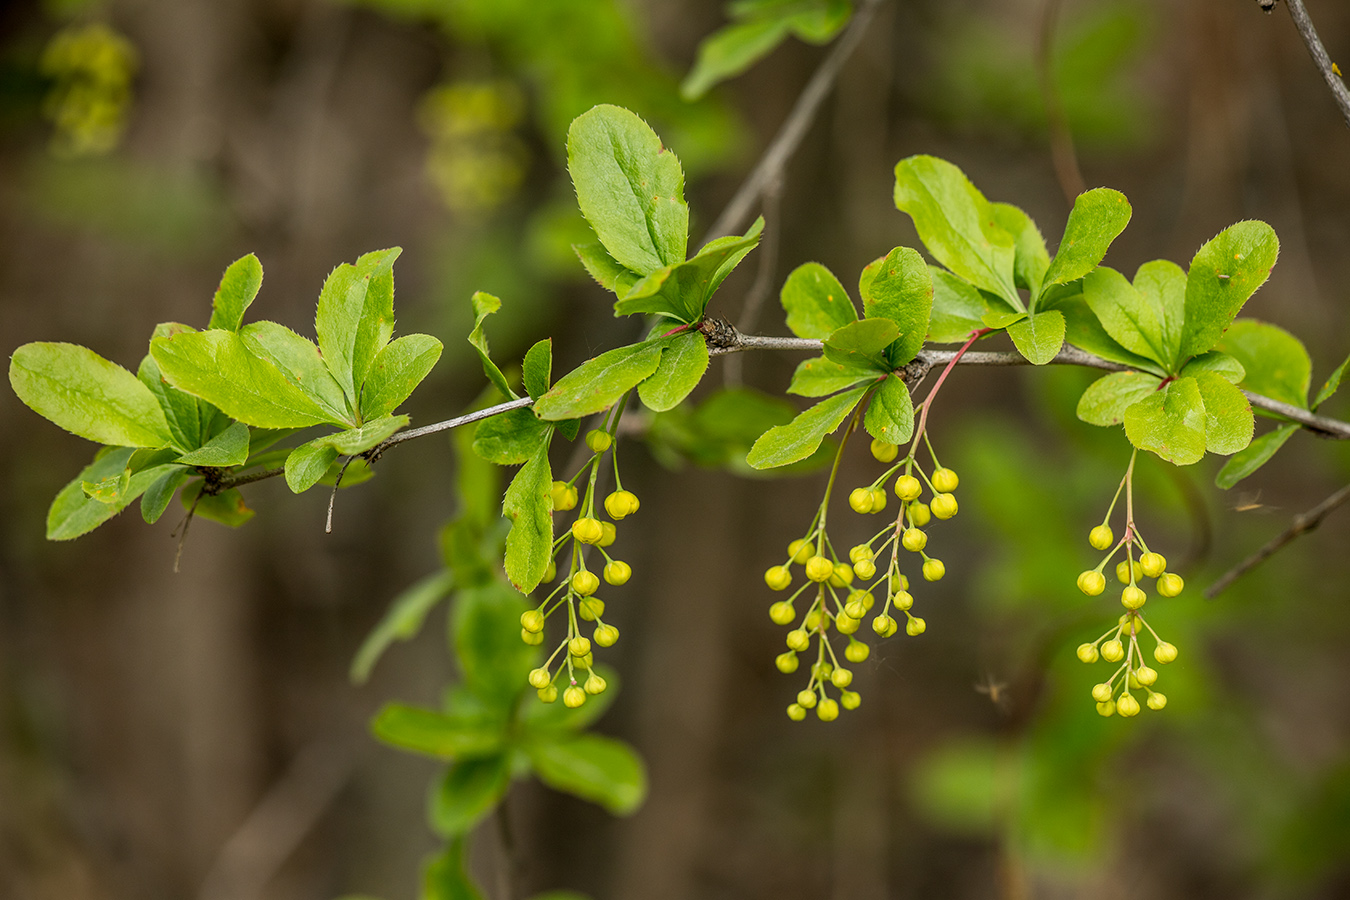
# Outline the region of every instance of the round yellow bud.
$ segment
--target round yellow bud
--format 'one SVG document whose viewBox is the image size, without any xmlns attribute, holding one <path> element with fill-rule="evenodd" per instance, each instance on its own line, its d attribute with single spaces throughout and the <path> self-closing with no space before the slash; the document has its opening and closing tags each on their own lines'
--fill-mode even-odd
<svg viewBox="0 0 1350 900">
<path fill-rule="evenodd" d="M 823 618 L 820 609 L 812 609 L 807 614 L 802 625 L 808 632 L 813 632 L 820 628 Z"/>
<path fill-rule="evenodd" d="M 906 627 L 907 634 L 911 636 L 917 636 L 923 633 L 926 629 L 926 623 L 924 619 L 915 617 L 910 617 L 907 622 Z"/>
<path fill-rule="evenodd" d="M 807 562 L 813 555 L 814 548 L 804 539 L 799 539 L 791 542 L 788 546 L 788 552 L 792 562 L 803 564 Z"/>
<path fill-rule="evenodd" d="M 876 567 L 874 563 L 871 559 L 865 559 L 859 561 L 853 565 L 853 570 L 854 574 L 863 579 L 870 579 L 876 574 Z"/>
<path fill-rule="evenodd" d="M 540 667 L 533 669 L 529 672 L 528 679 L 530 686 L 538 690 L 542 690 L 551 683 L 551 675 L 547 668 Z"/>
<path fill-rule="evenodd" d="M 905 611 L 909 610 L 913 606 L 914 599 L 910 593 L 904 590 L 902 590 L 893 596 L 892 601 L 896 608 Z"/>
<path fill-rule="evenodd" d="M 860 600 L 853 600 L 845 605 L 844 612 L 845 616 L 851 618 L 860 620 L 866 615 L 866 608 Z"/>
<path fill-rule="evenodd" d="M 829 677 L 832 684 L 838 688 L 846 688 L 851 684 L 853 677 L 852 671 L 845 669 L 839 668 L 833 670 Z"/>
<path fill-rule="evenodd" d="M 568 652 L 573 657 L 584 657 L 590 652 L 591 648 L 590 641 L 586 638 L 581 636 L 577 636 L 568 641 Z"/>
<path fill-rule="evenodd" d="M 587 696 L 584 690 L 576 685 L 570 685 L 563 693 L 563 701 L 565 706 L 569 708 L 577 708 L 581 706 L 586 702 Z"/>
<path fill-rule="evenodd" d="M 927 543 L 927 537 L 925 532 L 915 527 L 911 527 L 903 532 L 901 539 L 902 546 L 907 550 L 913 552 L 918 552 L 924 549 Z"/>
<path fill-rule="evenodd" d="M 1084 643 L 1077 648 L 1076 655 L 1083 663 L 1095 663 L 1099 658 L 1099 653 L 1097 648 L 1094 644 L 1088 643 Z"/>
<path fill-rule="evenodd" d="M 1109 701 L 1097 703 L 1097 712 L 1104 717 L 1109 717 L 1114 715 L 1116 711 L 1116 705 Z"/>
<path fill-rule="evenodd" d="M 616 526 L 610 522 L 601 522 L 601 539 L 595 544 L 601 548 L 608 547 L 613 544 L 616 538 L 617 532 Z"/>
<path fill-rule="evenodd" d="M 898 629 L 896 621 L 888 615 L 883 614 L 876 617 L 872 620 L 872 628 L 875 633 L 884 638 L 893 635 Z"/>
<path fill-rule="evenodd" d="M 1156 661 L 1161 664 L 1168 664 L 1176 660 L 1178 654 L 1177 649 L 1173 644 L 1164 641 L 1159 643 L 1154 649 L 1153 654 Z"/>
<path fill-rule="evenodd" d="M 1105 578 L 1100 572 L 1089 570 L 1081 573 L 1078 577 L 1077 586 L 1085 595 L 1094 596 L 1100 595 L 1105 589 Z"/>
<path fill-rule="evenodd" d="M 886 491 L 879 487 L 872 489 L 872 505 L 871 512 L 874 514 L 879 513 L 885 510 L 887 503 L 887 496 Z"/>
<path fill-rule="evenodd" d="M 928 505 L 918 501 L 909 503 L 907 510 L 910 524 L 915 527 L 923 527 L 931 521 L 932 515 L 931 509 Z"/>
<path fill-rule="evenodd" d="M 585 544 L 598 544 L 604 536 L 604 530 L 600 521 L 591 517 L 580 517 L 571 525 L 571 532 L 575 540 Z"/>
<path fill-rule="evenodd" d="M 1133 674 L 1141 686 L 1149 687 L 1156 682 L 1158 675 L 1157 671 L 1145 665 L 1136 669 Z"/>
<path fill-rule="evenodd" d="M 817 583 L 829 580 L 834 571 L 834 567 L 830 560 L 822 556 L 817 555 L 809 558 L 805 565 L 805 572 L 808 579 Z"/>
<path fill-rule="evenodd" d="M 1114 535 L 1112 530 L 1109 525 L 1101 524 L 1091 529 L 1088 537 L 1089 543 L 1092 547 L 1098 550 L 1105 550 L 1111 546 L 1114 540 Z"/>
<path fill-rule="evenodd" d="M 1121 641 L 1113 639 L 1105 642 L 1101 645 L 1100 649 L 1101 657 L 1110 662 L 1119 662 L 1124 656 L 1124 647 Z"/>
<path fill-rule="evenodd" d="M 537 633 L 543 630 L 545 626 L 545 616 L 538 610 L 529 610 L 521 615 L 520 622 L 523 630 L 532 633 Z"/>
<path fill-rule="evenodd" d="M 581 570 L 574 573 L 571 579 L 572 590 L 580 596 L 588 596 L 594 593 L 598 589 L 600 582 L 599 578 L 592 572 L 585 570 Z"/>
<path fill-rule="evenodd" d="M 591 695 L 597 695 L 604 692 L 607 686 L 605 679 L 597 674 L 592 672 L 586 680 L 584 684 L 584 692 Z"/>
<path fill-rule="evenodd" d="M 933 516 L 945 520 L 954 517 L 958 511 L 957 499 L 950 493 L 938 493 L 930 502 L 930 508 Z"/>
<path fill-rule="evenodd" d="M 1147 598 L 1145 592 L 1135 585 L 1129 585 L 1124 588 L 1121 597 L 1121 602 L 1124 607 L 1131 610 L 1136 610 L 1142 607 L 1145 603 Z"/>
<path fill-rule="evenodd" d="M 901 500 L 907 502 L 917 499 L 922 492 L 922 485 L 918 478 L 907 474 L 899 475 L 894 484 L 894 491 Z"/>
<path fill-rule="evenodd" d="M 870 560 L 874 558 L 874 553 L 869 544 L 859 544 L 849 549 L 849 561 L 854 564 L 864 560 Z"/>
<path fill-rule="evenodd" d="M 792 650 L 800 652 L 805 650 L 809 647 L 810 641 L 809 633 L 803 629 L 796 629 L 788 633 L 786 637 L 786 644 Z"/>
<path fill-rule="evenodd" d="M 1184 582 L 1182 578 L 1174 573 L 1164 573 L 1159 578 L 1157 582 L 1157 589 L 1160 596 L 1170 598 L 1178 596 L 1184 590 Z"/>
<path fill-rule="evenodd" d="M 1166 566 L 1166 560 L 1164 556 L 1160 554 L 1152 552 L 1146 552 L 1139 558 L 1140 566 L 1144 575 L 1153 578 L 1157 578 L 1165 572 Z"/>
<path fill-rule="evenodd" d="M 803 689 L 797 696 L 797 704 L 806 709 L 813 708 L 817 702 L 817 698 L 815 693 L 808 689 Z"/>
<path fill-rule="evenodd" d="M 848 661 L 856 664 L 864 662 L 870 654 L 870 647 L 863 643 L 855 640 L 851 640 L 845 650 L 845 657 Z"/>
<path fill-rule="evenodd" d="M 817 711 L 817 715 L 820 720 L 826 722 L 835 720 L 839 714 L 839 707 L 837 702 L 832 699 L 825 699 L 819 705 Z"/>
<path fill-rule="evenodd" d="M 852 567 L 846 563 L 834 563 L 832 571 L 829 580 L 830 585 L 840 589 L 848 586 L 853 582 L 854 574 Z"/>
<path fill-rule="evenodd" d="M 615 560 L 606 564 L 603 570 L 604 580 L 609 584 L 617 586 L 625 584 L 630 579 L 632 570 L 630 565 L 623 561 Z"/>
<path fill-rule="evenodd" d="M 858 708 L 861 701 L 861 697 L 859 693 L 845 690 L 841 694 L 839 702 L 842 707 L 846 710 L 854 710 Z"/>
<path fill-rule="evenodd" d="M 1138 702 L 1133 696 L 1128 693 L 1123 693 L 1116 701 L 1116 708 L 1118 713 L 1124 717 L 1132 717 L 1138 714 L 1140 710 L 1140 706 Z"/>
<path fill-rule="evenodd" d="M 581 618 L 587 621 L 594 621 L 604 614 L 605 605 L 603 601 L 598 598 L 591 596 L 582 599 L 579 604 L 579 614 Z"/>
<path fill-rule="evenodd" d="M 555 579 L 557 572 L 556 562 L 551 559 L 546 568 L 543 580 L 544 583 L 550 583 Z"/>
<path fill-rule="evenodd" d="M 785 674 L 790 674 L 796 671 L 799 666 L 799 660 L 795 653 L 788 651 L 778 655 L 775 659 L 775 664 L 778 670 Z"/>
<path fill-rule="evenodd" d="M 841 634 L 849 635 L 853 634 L 859 629 L 861 622 L 859 618 L 853 618 L 845 614 L 836 617 L 835 622 L 835 626 Z"/>
<path fill-rule="evenodd" d="M 898 454 L 898 446 L 878 439 L 873 439 L 870 447 L 871 453 L 876 460 L 883 463 L 889 463 L 894 461 Z"/>
<path fill-rule="evenodd" d="M 791 584 L 791 576 L 790 569 L 786 566 L 772 566 L 765 572 L 764 579 L 767 586 L 771 589 L 777 591 L 785 590 Z"/>
<path fill-rule="evenodd" d="M 558 688 L 551 684 L 538 690 L 537 695 L 540 701 L 546 703 L 552 703 L 556 701 L 558 697 Z"/>
<path fill-rule="evenodd" d="M 608 449 L 612 444 L 612 437 L 605 431 L 597 429 L 588 432 L 585 437 L 585 444 L 595 453 L 601 453 Z"/>
<path fill-rule="evenodd" d="M 617 641 L 619 637 L 619 630 L 614 626 L 606 624 L 602 624 L 597 626 L 593 633 L 594 642 L 602 648 L 607 648 L 613 646 Z"/>
<path fill-rule="evenodd" d="M 861 487 L 853 490 L 849 496 L 849 503 L 851 508 L 856 512 L 860 514 L 867 514 L 872 512 L 873 502 L 873 496 L 870 489 Z"/>
<path fill-rule="evenodd" d="M 1146 702 L 1149 708 L 1156 711 L 1163 709 L 1167 703 L 1167 699 L 1164 694 L 1156 692 L 1150 692 L 1147 698 Z"/>
<path fill-rule="evenodd" d="M 1127 584 L 1140 579 L 1143 575 L 1142 568 L 1138 561 L 1134 561 L 1132 568 L 1129 561 L 1122 560 L 1116 567 L 1116 576 L 1119 582 L 1123 584 Z"/>
<path fill-rule="evenodd" d="M 806 715 L 806 709 L 797 703 L 792 703 L 787 709 L 787 716 L 793 721 L 803 721 Z"/>
<path fill-rule="evenodd" d="M 772 621 L 778 625 L 789 625 L 795 616 L 793 606 L 789 603 L 785 601 L 779 601 L 774 603 L 770 607 L 769 614 Z"/>
<path fill-rule="evenodd" d="M 931 480 L 936 491 L 940 492 L 949 493 L 957 489 L 959 483 L 959 479 L 956 472 L 948 468 L 940 468 L 933 472 Z"/>
<path fill-rule="evenodd" d="M 1108 683 L 1099 683 L 1092 688 L 1091 694 L 1094 700 L 1101 702 L 1109 701 L 1112 697 L 1113 693 L 1113 687 Z"/>
<path fill-rule="evenodd" d="M 637 496 L 628 491 L 615 491 L 608 495 L 604 503 L 605 510 L 610 517 L 615 520 L 620 520 L 636 512 L 639 505 Z"/>
<path fill-rule="evenodd" d="M 530 632 L 522 629 L 521 634 L 522 641 L 528 645 L 535 646 L 542 644 L 544 637 L 543 632 Z"/>
<path fill-rule="evenodd" d="M 940 560 L 935 558 L 931 558 L 924 561 L 922 568 L 922 574 L 925 580 L 931 582 L 935 582 L 941 580 L 945 574 L 945 564 Z"/>
<path fill-rule="evenodd" d="M 550 490 L 550 495 L 553 509 L 557 511 L 565 511 L 573 509 L 576 505 L 577 499 L 577 492 L 575 487 L 561 481 L 553 481 Z"/>
</svg>

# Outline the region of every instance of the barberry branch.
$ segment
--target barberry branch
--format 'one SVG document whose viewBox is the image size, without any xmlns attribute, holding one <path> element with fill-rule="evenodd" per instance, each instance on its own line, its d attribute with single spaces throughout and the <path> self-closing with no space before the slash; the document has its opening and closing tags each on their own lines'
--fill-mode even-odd
<svg viewBox="0 0 1350 900">
<path fill-rule="evenodd" d="M 1285 0 L 1285 4 L 1294 23 L 1314 63 L 1329 88 L 1338 107 L 1348 126 L 1350 126 L 1350 90 L 1336 71 L 1330 58 L 1306 9 L 1302 0 Z M 1263 1 L 1262 6 L 1268 13 L 1273 8 L 1274 2 L 1267 4 Z"/>
</svg>

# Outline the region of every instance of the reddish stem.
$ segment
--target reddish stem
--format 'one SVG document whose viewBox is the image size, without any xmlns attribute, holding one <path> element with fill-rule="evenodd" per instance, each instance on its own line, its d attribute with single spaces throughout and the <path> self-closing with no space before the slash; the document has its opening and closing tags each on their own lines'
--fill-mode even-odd
<svg viewBox="0 0 1350 900">
<path fill-rule="evenodd" d="M 913 436 L 914 444 L 923 436 L 929 411 L 933 400 L 950 372 L 958 363 L 961 358 L 979 338 L 995 330 L 990 328 L 982 328 L 973 332 L 965 344 L 956 352 L 951 360 L 943 370 L 924 402 L 919 423 Z"/>
<path fill-rule="evenodd" d="M 662 338 L 681 333 L 693 327 L 689 324 L 684 324 L 673 329 L 661 335 Z"/>
</svg>

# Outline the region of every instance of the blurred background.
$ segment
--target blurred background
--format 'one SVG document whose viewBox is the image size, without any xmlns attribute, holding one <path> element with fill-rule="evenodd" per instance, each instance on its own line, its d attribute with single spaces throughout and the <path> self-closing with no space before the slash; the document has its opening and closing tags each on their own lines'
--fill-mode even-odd
<svg viewBox="0 0 1350 900">
<path fill-rule="evenodd" d="M 1096 561 L 1085 536 L 1107 506 L 1130 453 L 1121 433 L 1078 423 L 1073 408 L 1090 372 L 957 369 L 929 423 L 936 449 L 961 475 L 961 515 L 930 533 L 949 577 L 915 593 L 928 633 L 881 642 L 856 674 L 863 707 L 830 725 L 783 715 L 804 678 L 775 672 L 784 632 L 769 621 L 762 572 L 808 524 L 825 475 L 770 481 L 680 462 L 667 443 L 625 450 L 625 484 L 643 503 L 616 546 L 636 574 L 607 596 L 624 639 L 606 656 L 624 676 L 623 692 L 598 729 L 633 741 L 649 763 L 648 802 L 628 820 L 522 781 L 509 796 L 524 895 L 568 887 L 598 898 L 1350 898 L 1350 514 L 1344 511 L 1211 602 L 1200 589 L 1350 478 L 1348 448 L 1297 434 L 1269 467 L 1226 494 L 1213 488 L 1214 459 L 1180 471 L 1143 459 L 1137 513 L 1152 546 L 1180 566 L 1189 590 L 1149 619 L 1182 653 L 1162 674 L 1168 709 L 1129 720 L 1098 718 L 1087 691 L 1104 673 L 1072 656 L 1116 615 L 1084 601 L 1073 579 Z M 252 313 L 312 334 L 312 306 L 326 273 L 363 252 L 397 244 L 399 332 L 432 332 L 447 343 L 441 364 L 405 409 L 418 424 L 456 415 L 484 383 L 467 341 L 472 290 L 490 290 L 505 301 L 490 327 L 495 356 L 508 361 L 551 334 L 559 372 L 634 336 L 568 249 L 586 236 L 563 165 L 566 123 L 595 103 L 614 102 L 642 114 L 684 161 L 695 237 L 713 221 L 829 49 L 789 40 L 753 69 L 689 103 L 677 91 L 702 39 L 727 21 L 719 0 L 19 0 L 0 6 L 0 348 L 40 339 L 79 342 L 134 370 L 158 321 L 203 325 L 223 267 L 253 250 L 267 273 Z M 258 516 L 241 530 L 198 522 L 173 573 L 177 512 L 148 527 L 131 511 L 74 544 L 43 541 L 46 505 L 93 452 L 4 393 L 0 421 L 0 896 L 20 900 L 416 897 L 421 859 L 437 847 L 422 807 L 436 764 L 374 744 L 365 722 L 388 699 L 433 705 L 454 673 L 439 610 L 416 640 L 392 648 L 362 688 L 346 680 L 351 656 L 394 595 L 440 565 L 434 531 L 453 511 L 454 454 L 443 437 L 408 443 L 382 461 L 377 478 L 339 496 L 334 534 L 323 534 L 324 490 L 294 498 L 278 480 L 245 491 Z M 1062 0 L 1051 65 L 1086 183 L 1124 190 L 1135 217 L 1106 260 L 1124 272 L 1159 256 L 1185 264 L 1203 241 L 1242 217 L 1268 220 L 1283 240 L 1279 265 L 1246 311 L 1301 335 L 1314 359 L 1314 390 L 1350 349 L 1350 136 L 1285 13 L 1231 0 Z M 1054 248 L 1070 207 L 1056 177 L 1036 66 L 1043 0 L 888 0 L 785 173 L 765 333 L 786 333 L 772 298 L 792 267 L 816 259 L 851 286 L 865 263 L 917 238 L 891 201 L 892 166 L 914 152 L 957 162 L 987 196 L 1026 208 Z M 1332 59 L 1350 60 L 1350 6 L 1309 0 Z M 732 376 L 781 394 L 798 356 L 757 353 Z M 719 294 L 712 311 L 736 319 L 760 250 Z M 844 461 L 843 486 L 868 483 L 881 471 L 860 447 Z M 477 835 L 473 863 L 490 884 L 491 830 Z M 872 533 L 840 504 L 837 541 Z M 716 360 L 695 400 L 724 382 L 726 360 Z M 1323 411 L 1350 416 L 1344 393 Z"/>
</svg>

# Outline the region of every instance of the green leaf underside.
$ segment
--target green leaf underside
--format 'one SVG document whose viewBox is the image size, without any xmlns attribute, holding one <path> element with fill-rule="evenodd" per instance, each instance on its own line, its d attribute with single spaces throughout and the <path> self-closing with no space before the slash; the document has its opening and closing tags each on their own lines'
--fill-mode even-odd
<svg viewBox="0 0 1350 900">
<path fill-rule="evenodd" d="M 562 378 L 536 402 L 534 410 L 542 419 L 551 420 L 579 418 L 608 408 L 626 392 L 654 373 L 659 365 L 663 347 L 659 342 L 654 341 L 616 348 L 586 362 Z"/>
<path fill-rule="evenodd" d="M 545 441 L 552 426 L 541 420 L 529 409 L 516 409 L 481 421 L 475 429 L 472 446 L 473 452 L 483 459 L 498 465 L 518 465 L 524 463 L 538 452 L 541 443 Z"/>
<path fill-rule="evenodd" d="M 573 249 L 587 271 L 599 285 L 621 297 L 644 277 L 624 267 L 611 257 L 599 241 L 573 245 Z"/>
<path fill-rule="evenodd" d="M 1181 378 L 1173 381 L 1128 408 L 1124 420 L 1127 437 L 1138 448 L 1153 452 L 1163 459 L 1178 465 L 1189 465 L 1203 458 L 1206 446 L 1205 434 L 1206 414 L 1198 383 L 1195 378 Z"/>
<path fill-rule="evenodd" d="M 187 394 L 169 385 L 152 357 L 147 354 L 142 360 L 136 374 L 138 379 L 151 391 L 161 408 L 176 446 L 184 450 L 191 450 L 199 447 L 212 436 L 212 429 L 216 427 L 218 410 L 206 401 Z M 162 323 L 155 328 L 154 336 L 179 332 L 196 330 L 174 323 Z"/>
<path fill-rule="evenodd" d="M 284 476 L 289 489 L 295 493 L 302 493 L 317 484 L 340 454 L 336 448 L 325 438 L 318 438 L 293 449 L 286 459 Z"/>
<path fill-rule="evenodd" d="M 598 735 L 586 734 L 566 740 L 530 744 L 527 748 L 532 765 L 540 780 L 554 789 L 598 803 L 616 815 L 628 815 L 639 807 L 646 794 L 646 774 L 641 760 L 630 746 L 620 741 Z"/>
<path fill-rule="evenodd" d="M 864 427 L 871 436 L 884 442 L 901 445 L 908 441 L 913 431 L 914 419 L 914 409 L 908 388 L 899 376 L 894 374 L 885 378 L 872 396 L 864 418 Z"/>
<path fill-rule="evenodd" d="M 880 373 L 872 368 L 857 368 L 830 361 L 823 357 L 814 357 L 801 362 L 795 371 L 787 393 L 808 397 L 823 397 L 844 389 L 852 387 L 862 382 L 875 380 Z"/>
<path fill-rule="evenodd" d="M 1045 275 L 1045 284 L 1064 284 L 1086 276 L 1100 263 L 1114 239 L 1124 230 L 1131 217 L 1131 208 L 1123 193 L 1107 188 L 1096 188 L 1079 195 L 1070 214 L 1061 243 Z"/>
<path fill-rule="evenodd" d="M 531 399 L 536 400 L 549 389 L 551 382 L 552 350 L 552 338 L 547 338 L 537 342 L 527 351 L 522 364 L 524 386 Z"/>
<path fill-rule="evenodd" d="M 437 338 L 423 334 L 410 334 L 391 341 L 375 356 L 361 392 L 360 405 L 363 420 L 368 421 L 389 415 L 405 401 L 436 365 L 443 351 L 443 345 Z"/>
<path fill-rule="evenodd" d="M 1024 309 L 1013 280 L 1015 253 L 1013 237 L 996 225 L 987 200 L 954 164 L 929 156 L 914 156 L 901 161 L 895 168 L 896 179 L 894 197 L 897 208 L 911 216 L 920 238 L 932 256 L 945 267 L 970 283 L 1002 298 L 1014 309 Z"/>
<path fill-rule="evenodd" d="M 543 579 L 551 554 L 553 536 L 550 492 L 552 480 L 548 457 L 548 443 L 544 442 L 512 480 L 504 495 L 503 512 L 512 524 L 506 540 L 505 557 L 505 571 L 512 584 L 523 593 L 529 593 Z"/>
<path fill-rule="evenodd" d="M 456 760 L 450 765 L 434 787 L 429 810 L 430 819 L 436 831 L 444 837 L 464 835 L 489 814 L 504 795 L 510 784 L 511 771 L 509 754 L 497 754 L 488 757 Z"/>
<path fill-rule="evenodd" d="M 683 198 L 684 176 L 677 156 L 664 148 L 655 132 L 636 114 L 613 105 L 599 105 L 574 119 L 568 133 L 568 167 L 582 213 L 611 257 L 621 265 L 644 276 L 664 267 L 684 262 L 687 244 L 688 210 Z"/>
<path fill-rule="evenodd" d="M 475 325 L 469 336 L 468 340 L 478 354 L 485 375 L 494 386 L 507 398 L 516 399 L 517 395 L 510 387 L 500 369 L 491 359 L 488 343 L 483 326 L 487 317 L 502 308 L 500 299 L 486 292 L 478 291 L 472 295 L 471 300 L 475 315 Z"/>
<path fill-rule="evenodd" d="M 1082 279 L 1082 293 L 1084 300 L 1110 336 L 1124 348 L 1134 354 L 1148 358 L 1165 367 L 1169 364 L 1169 357 L 1163 345 L 1162 325 L 1156 307 L 1116 270 L 1103 266 L 1096 269 Z"/>
<path fill-rule="evenodd" d="M 859 387 L 822 401 L 799 414 L 788 424 L 771 428 L 756 441 L 747 457 L 748 464 L 755 469 L 775 468 L 805 459 L 815 452 L 826 435 L 836 430 L 854 409 L 867 391 L 868 387 Z"/>
<path fill-rule="evenodd" d="M 656 412 L 663 412 L 673 408 L 683 401 L 701 380 L 709 365 L 709 355 L 704 334 L 693 330 L 662 339 L 665 344 L 658 367 L 655 372 L 638 385 L 638 395 L 646 406 Z"/>
<path fill-rule="evenodd" d="M 787 315 L 786 324 L 797 337 L 823 340 L 839 328 L 857 320 L 857 312 L 850 298 L 838 280 L 826 267 L 817 263 L 805 263 L 795 269 L 786 279 L 779 298 Z"/>
<path fill-rule="evenodd" d="M 1156 260 L 1142 264 L 1136 271 L 1132 285 L 1155 311 L 1161 330 L 1161 344 L 1164 354 L 1162 361 L 1164 370 L 1172 372 L 1181 361 L 1180 352 L 1185 316 L 1186 273 L 1175 263 L 1165 260 Z"/>
<path fill-rule="evenodd" d="M 1023 210 L 1008 203 L 993 202 L 988 205 L 995 224 L 1010 235 L 1014 242 L 1014 282 L 1017 287 L 1027 289 L 1033 297 L 1038 295 L 1051 262 L 1043 237 L 1035 224 Z"/>
<path fill-rule="evenodd" d="M 385 614 L 365 639 L 353 659 L 349 674 L 350 680 L 357 685 L 366 683 L 375 665 L 388 647 L 397 641 L 407 641 L 419 633 L 428 614 L 449 595 L 455 581 L 449 570 L 441 570 L 418 580 L 394 598 Z"/>
<path fill-rule="evenodd" d="M 872 368 L 880 372 L 890 371 L 883 351 L 900 336 L 895 322 L 888 318 L 867 318 L 846 325 L 833 332 L 823 343 L 823 353 L 826 359 L 841 365 L 859 368 Z"/>
<path fill-rule="evenodd" d="M 760 216 L 743 236 L 727 236 L 712 241 L 688 261 L 659 269 L 634 284 L 615 304 L 615 316 L 643 313 L 667 316 L 685 324 L 692 324 L 702 319 L 711 295 L 736 266 L 759 242 L 764 222 Z"/>
<path fill-rule="evenodd" d="M 180 389 L 204 398 L 232 418 L 260 428 L 300 428 L 321 424 L 347 425 L 347 421 L 335 415 L 317 399 L 293 383 L 275 366 L 249 352 L 239 333 L 224 331 L 206 331 L 158 337 L 151 341 L 151 354 L 169 382 Z"/>
<path fill-rule="evenodd" d="M 1264 283 L 1277 259 L 1279 246 L 1274 230 L 1264 222 L 1250 220 L 1231 226 L 1202 246 L 1193 259 L 1188 274 L 1185 298 L 1185 317 L 1180 354 L 1181 358 L 1202 353 L 1213 347 L 1248 298 Z"/>
<path fill-rule="evenodd" d="M 1254 420 L 1250 405 L 1242 391 L 1220 375 L 1208 371 L 1195 376 L 1204 406 L 1206 420 L 1205 437 L 1207 451 L 1222 455 L 1230 455 L 1247 447 L 1251 443 L 1254 427 Z"/>
<path fill-rule="evenodd" d="M 1255 393 L 1306 409 L 1311 380 L 1311 360 L 1302 342 L 1290 333 L 1274 325 L 1252 319 L 1236 319 L 1216 344 L 1216 348 L 1236 359 L 1245 372 L 1241 386 Z"/>
<path fill-rule="evenodd" d="M 157 478 L 146 488 L 141 500 L 141 511 L 143 520 L 149 524 L 155 524 L 166 510 L 176 491 L 194 477 L 195 473 L 190 468 L 178 466 L 166 466 L 164 473 Z"/>
<path fill-rule="evenodd" d="M 1057 309 L 1041 311 L 1007 327 L 1007 332 L 1016 347 L 1022 355 L 1035 365 L 1043 365 L 1053 360 L 1063 345 L 1066 332 L 1066 321 L 1064 315 Z"/>
<path fill-rule="evenodd" d="M 193 481 L 183 488 L 179 495 L 181 505 L 196 517 L 206 519 L 231 527 L 239 527 L 253 518 L 255 512 L 247 506 L 240 491 L 236 489 L 227 490 L 215 495 L 202 495 L 204 481 Z"/>
<path fill-rule="evenodd" d="M 1121 424 L 1129 407 L 1158 391 L 1161 379 L 1152 375 L 1136 372 L 1117 372 L 1106 375 L 1094 382 L 1085 390 L 1078 403 L 1076 413 L 1079 419 L 1092 425 L 1109 426 Z"/>
<path fill-rule="evenodd" d="M 459 715 L 455 716 L 407 705 L 390 703 L 384 706 L 371 722 L 371 729 L 375 737 L 387 744 L 406 750 L 443 759 L 482 756 L 493 753 L 502 746 L 504 738 L 500 722 L 480 716 Z"/>
<path fill-rule="evenodd" d="M 884 258 L 869 265 L 859 282 L 865 315 L 869 318 L 883 317 L 895 323 L 900 337 L 887 349 L 887 361 L 893 369 L 910 362 L 923 346 L 932 314 L 934 292 L 933 277 L 918 252 L 909 247 L 896 247 Z"/>
<path fill-rule="evenodd" d="M 177 460 L 179 464 L 198 466 L 225 467 L 241 465 L 246 462 L 249 454 L 250 433 L 247 425 L 237 421 L 196 450 L 181 455 Z"/>
<path fill-rule="evenodd" d="M 1350 357 L 1346 358 L 1331 374 L 1320 389 L 1311 407 L 1315 409 L 1335 394 L 1339 388 L 1345 371 L 1350 364 Z"/>
<path fill-rule="evenodd" d="M 341 264 L 329 274 L 321 291 L 316 310 L 315 331 L 325 364 L 340 386 L 351 408 L 357 408 L 360 390 L 375 356 L 388 342 L 394 330 L 392 265 L 402 251 L 398 247 L 364 254 L 353 264 Z"/>
<path fill-rule="evenodd" d="M 984 327 L 983 317 L 990 313 L 989 303 L 978 289 L 943 269 L 930 267 L 933 289 L 933 304 L 927 339 L 935 343 L 958 343 L 966 341 L 974 331 Z"/>
<path fill-rule="evenodd" d="M 134 374 L 82 346 L 65 343 L 29 343 L 17 348 L 11 358 L 9 373 L 11 386 L 22 401 L 36 412 L 73 434 L 101 444 L 117 446 L 159 448 L 174 443 L 168 423 L 156 397 Z"/>
<path fill-rule="evenodd" d="M 1216 477 L 1216 487 L 1227 490 L 1251 475 L 1269 461 L 1273 456 L 1300 427 L 1294 424 L 1280 426 L 1273 430 L 1254 439 L 1246 448 L 1235 453 L 1220 470 Z"/>
<path fill-rule="evenodd" d="M 258 293 L 263 279 L 262 267 L 256 255 L 250 253 L 231 264 L 226 270 L 213 299 L 213 309 L 208 329 L 238 330 L 242 322 L 243 315 Z"/>
</svg>

